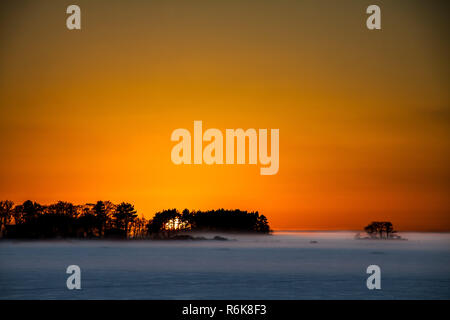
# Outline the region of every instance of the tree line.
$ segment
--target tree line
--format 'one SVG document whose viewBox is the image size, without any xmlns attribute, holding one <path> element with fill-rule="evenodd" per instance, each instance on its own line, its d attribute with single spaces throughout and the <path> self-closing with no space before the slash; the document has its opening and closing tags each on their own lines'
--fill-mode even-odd
<svg viewBox="0 0 450 320">
<path fill-rule="evenodd" d="M 156 213 L 153 218 L 148 224 L 148 231 L 150 235 L 157 235 L 163 232 L 169 233 L 173 231 L 185 230 L 196 231 L 228 231 L 245 232 L 268 233 L 271 231 L 266 217 L 258 212 L 250 212 L 239 210 L 227 210 L 222 208 L 217 210 L 199 211 L 191 211 L 184 209 L 181 213 L 175 209 L 166 210 Z"/>
<path fill-rule="evenodd" d="M 153 238 L 160 238 L 181 231 L 198 231 L 202 230 L 219 231 L 241 231 L 266 233 L 270 232 L 267 218 L 257 212 L 250 212 L 238 210 L 227 210 L 223 209 L 206 211 L 190 211 L 186 209 L 181 213 L 174 209 L 157 212 L 152 219 L 148 220 L 143 217 L 138 217 L 137 212 L 132 204 L 124 202 L 117 204 L 107 201 L 100 201 L 79 205 L 75 205 L 69 202 L 60 201 L 49 205 L 44 205 L 28 200 L 21 204 L 15 205 L 11 200 L 0 201 L 0 238 L 130 238 L 134 239 Z"/>
</svg>

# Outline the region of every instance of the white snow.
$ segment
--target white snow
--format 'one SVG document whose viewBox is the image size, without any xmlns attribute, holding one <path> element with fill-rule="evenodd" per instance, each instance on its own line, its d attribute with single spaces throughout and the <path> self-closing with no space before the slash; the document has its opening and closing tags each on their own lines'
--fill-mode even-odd
<svg viewBox="0 0 450 320">
<path fill-rule="evenodd" d="M 0 299 L 450 299 L 450 233 L 401 233 L 409 241 L 381 240 L 353 240 L 355 232 L 277 232 L 273 235 L 208 234 L 208 239 L 215 235 L 227 237 L 231 241 L 185 241 L 113 241 L 91 240 L 27 241 L 0 241 Z M 66 285 L 66 267 L 73 264 L 81 266 L 81 290 L 67 290 Z M 368 290 L 366 286 L 366 267 L 373 264 L 379 265 L 381 269 L 381 290 Z"/>
</svg>

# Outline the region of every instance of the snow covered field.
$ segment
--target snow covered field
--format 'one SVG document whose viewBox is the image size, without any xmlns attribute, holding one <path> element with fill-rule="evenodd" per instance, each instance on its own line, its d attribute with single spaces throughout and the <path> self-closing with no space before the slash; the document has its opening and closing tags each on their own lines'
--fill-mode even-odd
<svg viewBox="0 0 450 320">
<path fill-rule="evenodd" d="M 225 235 L 231 241 L 111 241 L 91 240 L 31 241 L 0 241 L 0 299 L 450 299 L 450 234 L 426 233 L 401 233 L 408 241 L 353 240 L 354 232 L 277 232 L 271 236 Z M 366 286 L 366 267 L 373 264 L 379 265 L 381 269 L 381 290 L 368 290 Z M 68 290 L 66 286 L 66 268 L 70 265 L 78 265 L 81 269 L 81 290 Z"/>
</svg>

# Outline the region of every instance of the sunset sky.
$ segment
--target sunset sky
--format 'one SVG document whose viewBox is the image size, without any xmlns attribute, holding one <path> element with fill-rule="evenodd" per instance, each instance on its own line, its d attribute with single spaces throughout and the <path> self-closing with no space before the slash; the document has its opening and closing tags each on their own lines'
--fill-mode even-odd
<svg viewBox="0 0 450 320">
<path fill-rule="evenodd" d="M 382 30 L 367 30 L 365 10 L 373 1 L 205 1 L 19 1 L 0 3 L 0 200 L 10 199 L 17 203 L 30 199 L 46 204 L 62 200 L 79 204 L 101 200 L 132 202 L 140 214 L 150 218 L 157 211 L 168 208 L 189 209 L 237 208 L 258 211 L 267 216 L 272 229 L 361 229 L 373 220 L 390 220 L 398 230 L 450 231 L 450 131 L 449 4 L 444 1 L 375 1 L 381 6 Z M 174 129 L 187 127 L 192 133 L 194 120 L 202 120 L 204 128 L 280 129 L 280 165 L 278 175 L 260 176 L 259 165 L 174 165 L 171 160 L 171 134 Z M 81 9 L 82 29 L 70 31 L 66 28 L 66 6 L 77 3 Z"/>
</svg>

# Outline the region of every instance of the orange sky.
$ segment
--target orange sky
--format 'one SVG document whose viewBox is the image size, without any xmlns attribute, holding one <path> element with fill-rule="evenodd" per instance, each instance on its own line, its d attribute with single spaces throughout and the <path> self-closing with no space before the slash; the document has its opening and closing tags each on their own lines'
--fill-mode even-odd
<svg viewBox="0 0 450 320">
<path fill-rule="evenodd" d="M 448 6 L 445 2 L 401 1 L 382 1 L 382 31 L 368 31 L 365 26 L 366 1 L 76 1 L 82 12 L 82 31 L 68 31 L 65 26 L 65 9 L 72 1 L 14 1 L 0 6 L 0 199 L 9 199 L 18 203 L 28 199 L 49 203 L 61 200 L 82 203 L 100 200 L 132 202 L 139 212 L 149 218 L 157 211 L 167 208 L 209 209 L 218 207 L 257 210 L 266 215 L 273 229 L 360 229 L 373 220 L 391 220 L 399 230 L 431 230 L 450 231 L 449 168 L 450 127 Z M 186 128 L 193 132 L 193 120 L 202 120 L 204 128 L 275 128 L 280 129 L 280 169 L 276 176 L 260 176 L 259 165 L 176 166 L 171 161 L 171 134 L 174 129 Z"/>
</svg>

